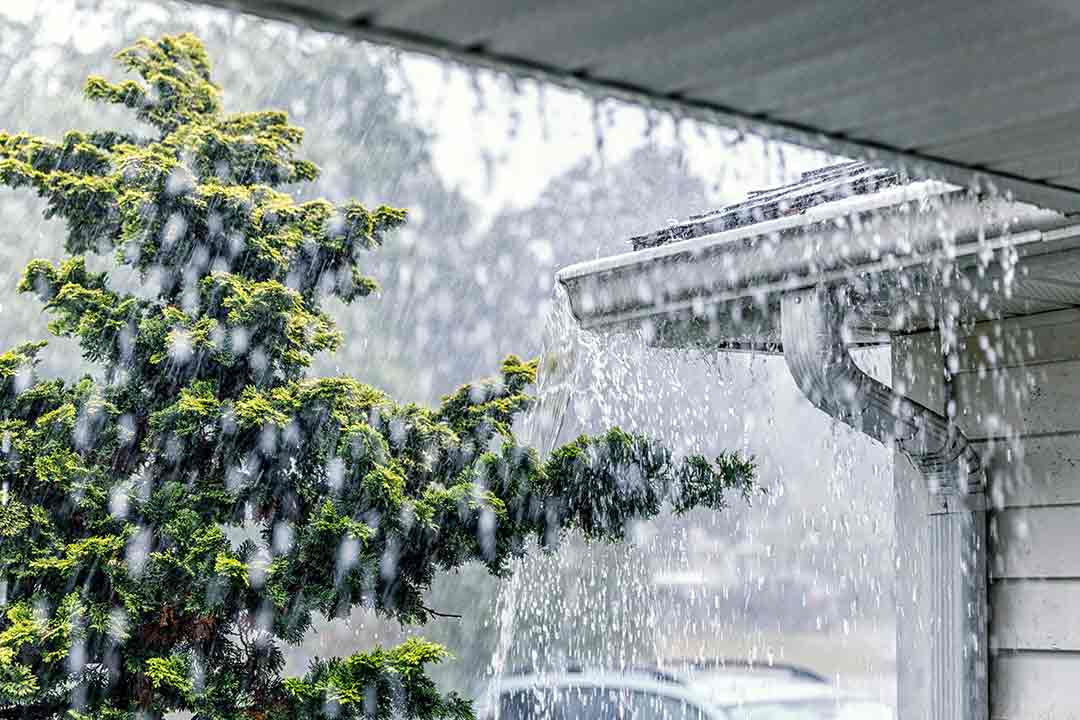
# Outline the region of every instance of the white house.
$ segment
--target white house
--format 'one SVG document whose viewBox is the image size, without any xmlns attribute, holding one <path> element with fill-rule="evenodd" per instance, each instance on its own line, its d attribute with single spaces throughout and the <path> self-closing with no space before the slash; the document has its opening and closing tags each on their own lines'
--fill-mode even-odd
<svg viewBox="0 0 1080 720">
<path fill-rule="evenodd" d="M 893 475 L 896 495 L 899 699 L 902 718 L 1080 718 L 1080 696 L 1066 679 L 1080 676 L 1079 583 L 1069 547 L 1080 523 L 1080 485 L 1071 471 L 1077 460 L 1076 374 L 1080 357 L 1080 226 L 1062 214 L 933 181 L 910 181 L 896 172 L 848 163 L 807 174 L 794 185 L 754 194 L 748 201 L 635 240 L 633 251 L 560 270 L 575 315 L 584 327 L 607 333 L 642 327 L 659 344 L 782 353 L 802 392 L 824 412 L 899 450 Z M 890 388 L 860 370 L 849 349 L 872 344 L 891 344 L 893 377 Z"/>
</svg>

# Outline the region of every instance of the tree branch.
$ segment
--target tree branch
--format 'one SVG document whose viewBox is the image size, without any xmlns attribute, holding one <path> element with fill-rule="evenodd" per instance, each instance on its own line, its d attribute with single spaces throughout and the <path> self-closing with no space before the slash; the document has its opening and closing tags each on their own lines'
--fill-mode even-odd
<svg viewBox="0 0 1080 720">
<path fill-rule="evenodd" d="M 460 619 L 464 616 L 460 614 L 446 613 L 440 612 L 426 606 L 421 603 L 420 606 L 422 610 L 435 617 L 446 618 Z"/>
</svg>

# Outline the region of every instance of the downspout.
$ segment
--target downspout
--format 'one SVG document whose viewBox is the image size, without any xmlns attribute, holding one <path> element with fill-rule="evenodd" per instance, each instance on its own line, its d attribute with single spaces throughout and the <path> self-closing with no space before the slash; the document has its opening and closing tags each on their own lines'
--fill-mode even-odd
<svg viewBox="0 0 1080 720">
<path fill-rule="evenodd" d="M 843 323 L 851 301 L 840 287 L 814 287 L 786 292 L 781 298 L 781 333 L 785 360 L 800 389 L 818 409 L 887 445 L 893 442 L 927 478 L 932 509 L 929 523 L 931 603 L 931 720 L 986 720 L 988 716 L 988 639 L 985 478 L 980 459 L 965 436 L 947 417 L 897 393 L 858 368 L 849 351 Z"/>
</svg>

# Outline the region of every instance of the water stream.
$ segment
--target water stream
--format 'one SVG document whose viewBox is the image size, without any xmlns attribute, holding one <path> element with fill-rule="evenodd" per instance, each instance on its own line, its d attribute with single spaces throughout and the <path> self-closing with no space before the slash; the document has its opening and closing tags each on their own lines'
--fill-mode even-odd
<svg viewBox="0 0 1080 720">
<path fill-rule="evenodd" d="M 792 663 L 812 667 L 843 687 L 893 702 L 895 685 L 890 563 L 892 506 L 889 452 L 842 426 L 833 426 L 801 398 L 779 356 L 653 349 L 642 331 L 607 337 L 581 330 L 571 314 L 565 292 L 559 288 L 546 323 L 537 402 L 518 432 L 545 451 L 581 432 L 595 432 L 614 425 L 653 436 L 682 454 L 734 449 L 757 456 L 765 495 L 721 513 L 695 512 L 684 518 L 668 516 L 637 526 L 631 544 L 615 547 L 585 543 L 572 536 L 552 555 L 532 553 L 519 562 L 499 593 L 496 649 L 489 667 L 489 699 L 509 673 L 557 671 L 570 667 L 675 667 L 684 662 Z M 879 351 L 863 359 L 876 375 L 888 377 L 889 359 Z"/>
</svg>

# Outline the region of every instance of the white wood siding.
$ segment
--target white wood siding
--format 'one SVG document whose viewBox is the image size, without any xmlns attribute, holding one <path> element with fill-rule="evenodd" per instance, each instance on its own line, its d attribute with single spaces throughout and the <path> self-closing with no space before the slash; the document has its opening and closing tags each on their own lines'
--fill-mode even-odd
<svg viewBox="0 0 1080 720">
<path fill-rule="evenodd" d="M 990 518 L 991 628 L 991 716 L 996 720 L 1080 720 L 1080 311 L 1065 311 L 977 326 L 962 342 L 954 385 L 962 429 L 972 438 L 981 439 L 977 447 L 987 463 L 992 510 Z"/>
<path fill-rule="evenodd" d="M 1080 716 L 1080 655 L 1036 651 L 1017 653 L 1000 652 L 992 663 L 991 704 L 991 719 L 996 720 L 1013 720 L 1017 718 L 1036 718 L 1040 720 L 1074 720 Z"/>
<path fill-rule="evenodd" d="M 988 468 L 990 513 L 991 717 L 995 720 L 1080 720 L 1080 311 L 1070 310 L 976 326 L 960 340 L 953 386 L 962 430 L 973 439 Z M 926 692 L 929 658 L 926 647 L 927 609 L 921 604 L 933 579 L 926 574 L 925 484 L 903 456 L 897 453 L 894 470 L 897 504 L 898 569 L 900 573 L 898 650 L 900 671 L 898 692 L 901 719 L 928 717 Z M 895 339 L 893 349 L 893 382 L 911 396 L 940 411 L 946 407 L 943 365 L 936 332 Z"/>
<path fill-rule="evenodd" d="M 1080 588 L 1080 583 L 1070 580 L 1019 580 L 993 582 L 990 599 L 993 611 L 991 634 L 991 648 L 1001 651 L 1014 650 L 1034 651 L 1043 650 L 1080 652 Z"/>
</svg>

